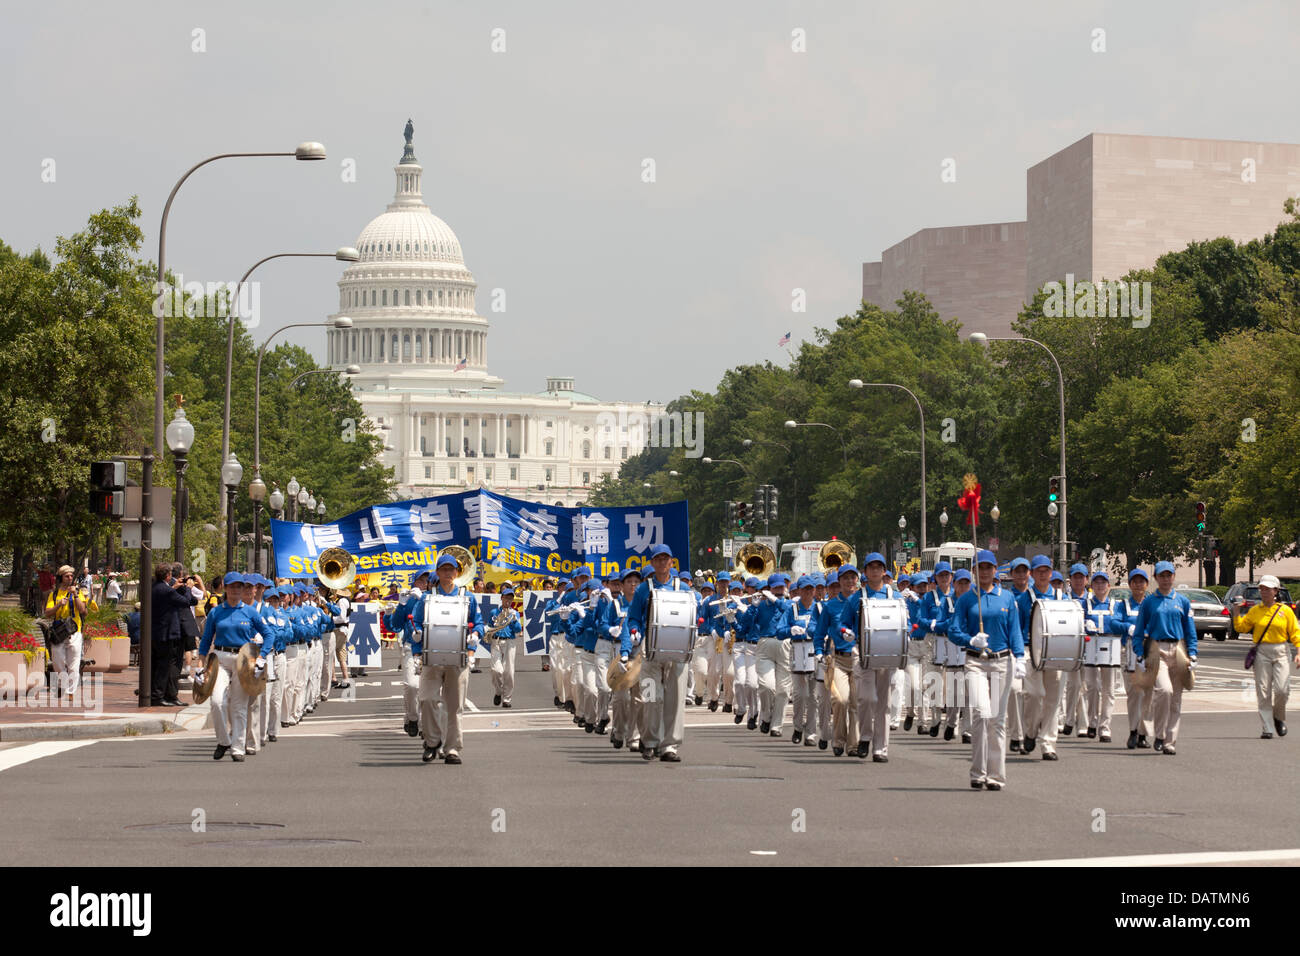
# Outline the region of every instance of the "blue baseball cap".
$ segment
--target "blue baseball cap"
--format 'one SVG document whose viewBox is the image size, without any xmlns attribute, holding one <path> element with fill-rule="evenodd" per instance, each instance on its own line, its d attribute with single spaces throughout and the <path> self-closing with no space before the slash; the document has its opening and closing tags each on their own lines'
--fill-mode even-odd
<svg viewBox="0 0 1300 956">
<path fill-rule="evenodd" d="M 860 577 L 860 573 L 857 567 L 849 564 L 843 564 L 837 570 L 837 579 L 846 575 L 849 574 Z"/>
<path fill-rule="evenodd" d="M 280 595 L 279 589 L 275 587 L 271 587 L 264 591 L 263 598 L 267 600 L 279 597 Z"/>
<path fill-rule="evenodd" d="M 653 547 L 650 553 L 650 558 L 652 559 L 660 555 L 666 555 L 672 558 L 673 554 L 671 548 L 665 544 L 661 544 Z"/>
<path fill-rule="evenodd" d="M 640 578 L 645 578 L 642 569 L 635 567 L 628 567 L 623 572 L 623 577 L 625 578 L 631 575 L 635 575 Z"/>
<path fill-rule="evenodd" d="M 435 570 L 442 567 L 442 566 L 449 565 L 459 568 L 459 563 L 453 555 L 444 553 L 438 556 L 435 566 Z"/>
<path fill-rule="evenodd" d="M 864 558 L 862 568 L 865 569 L 870 563 L 877 562 L 883 566 L 887 566 L 883 555 L 878 552 L 871 552 Z"/>
<path fill-rule="evenodd" d="M 977 551 L 975 562 L 976 565 L 983 564 L 990 564 L 996 567 L 997 563 L 996 557 L 992 551 L 987 549 L 981 549 Z"/>
<path fill-rule="evenodd" d="M 825 574 L 825 583 L 827 586 L 838 582 L 839 570 L 838 568 L 833 568 Z"/>
<path fill-rule="evenodd" d="M 574 569 L 572 580 L 576 583 L 577 578 L 585 576 L 590 579 L 592 575 L 591 570 L 585 566 L 580 566 Z"/>
<path fill-rule="evenodd" d="M 774 572 L 767 580 L 767 587 L 785 586 L 789 583 L 788 577 L 782 572 Z"/>
<path fill-rule="evenodd" d="M 1063 583 L 1064 579 L 1063 575 L 1058 571 L 1053 571 L 1049 581 L 1053 583 L 1059 582 Z"/>
<path fill-rule="evenodd" d="M 825 577 L 821 572 L 816 572 L 809 575 L 808 576 L 814 586 L 823 586 L 827 583 Z"/>
<path fill-rule="evenodd" d="M 730 582 L 731 578 L 730 573 L 723 571 L 715 576 L 715 580 L 719 582 L 726 581 Z"/>
<path fill-rule="evenodd" d="M 509 584 L 505 584 L 500 588 L 499 593 L 501 596 L 508 595 L 512 595 L 515 593 L 513 587 Z"/>
<path fill-rule="evenodd" d="M 763 582 L 758 577 L 750 575 L 752 576 L 747 577 L 744 583 L 748 587 L 752 587 L 757 589 L 763 587 Z"/>
<path fill-rule="evenodd" d="M 743 591 L 743 587 L 742 583 L 738 580 L 731 580 L 729 587 L 729 591 Z"/>
<path fill-rule="evenodd" d="M 1157 575 L 1164 572 L 1175 573 L 1175 567 L 1173 563 L 1167 560 L 1158 562 L 1156 563 L 1154 573 Z"/>
<path fill-rule="evenodd" d="M 689 581 L 693 578 L 689 571 L 682 570 L 678 575 L 678 579 L 684 579 Z"/>
<path fill-rule="evenodd" d="M 245 584 L 243 575 L 235 571 L 228 571 L 223 578 L 223 585 L 227 586 L 233 584 Z"/>
<path fill-rule="evenodd" d="M 570 585 L 570 580 L 566 577 L 562 577 L 557 580 L 557 587 L 562 587 Z"/>
<path fill-rule="evenodd" d="M 808 574 L 803 574 L 798 577 L 794 584 L 794 590 L 801 590 L 807 587 L 815 587 L 815 583 L 813 582 Z"/>
<path fill-rule="evenodd" d="M 1010 563 L 1010 570 L 1015 571 L 1018 567 L 1030 568 L 1030 564 L 1029 560 L 1023 557 L 1016 557 Z"/>
<path fill-rule="evenodd" d="M 700 591 L 707 590 L 716 591 L 715 583 L 706 579 L 701 582 L 700 587 Z"/>
<path fill-rule="evenodd" d="M 1052 563 L 1051 558 L 1046 555 L 1039 554 L 1034 556 L 1030 562 L 1030 567 L 1031 571 L 1043 567 L 1052 568 Z"/>
<path fill-rule="evenodd" d="M 936 575 L 943 572 L 952 573 L 952 569 L 951 564 L 947 561 L 940 561 L 935 564 L 932 573 Z"/>
<path fill-rule="evenodd" d="M 1149 577 L 1145 571 L 1140 567 L 1136 567 L 1129 572 L 1128 577 L 1130 581 L 1135 577 L 1141 577 L 1149 582 Z"/>
<path fill-rule="evenodd" d="M 971 573 L 968 569 L 962 568 L 957 571 L 954 575 L 954 581 L 972 581 L 972 577 Z"/>
<path fill-rule="evenodd" d="M 1101 578 L 1109 582 L 1110 578 L 1107 572 L 1103 570 L 1098 570 L 1091 575 L 1091 580 L 1095 580 Z"/>
<path fill-rule="evenodd" d="M 1074 563 L 1069 569 L 1069 574 L 1072 576 L 1076 574 L 1081 574 L 1087 576 L 1088 572 L 1087 566 L 1082 563 Z"/>
</svg>

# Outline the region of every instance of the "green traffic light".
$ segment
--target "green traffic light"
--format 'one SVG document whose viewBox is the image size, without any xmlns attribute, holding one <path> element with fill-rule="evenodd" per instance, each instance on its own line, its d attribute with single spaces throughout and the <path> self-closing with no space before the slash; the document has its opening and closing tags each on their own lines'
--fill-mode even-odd
<svg viewBox="0 0 1300 956">
<path fill-rule="evenodd" d="M 1049 494 L 1049 501 L 1054 502 L 1058 500 L 1058 495 L 1054 492 Z"/>
</svg>

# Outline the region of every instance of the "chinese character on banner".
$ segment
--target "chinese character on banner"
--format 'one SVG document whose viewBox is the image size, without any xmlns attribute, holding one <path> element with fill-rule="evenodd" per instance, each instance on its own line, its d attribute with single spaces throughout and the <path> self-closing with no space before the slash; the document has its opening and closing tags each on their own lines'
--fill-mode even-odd
<svg viewBox="0 0 1300 956">
<path fill-rule="evenodd" d="M 519 512 L 520 533 L 517 540 L 521 545 L 542 547 L 554 550 L 558 549 L 558 542 L 556 536 L 558 532 L 558 521 L 557 516 L 540 508 L 536 512 L 520 507 Z"/>
<path fill-rule="evenodd" d="M 581 516 L 581 534 L 575 534 L 575 544 L 581 542 L 580 554 L 609 554 L 609 520 L 605 515 L 598 513 Z"/>
<path fill-rule="evenodd" d="M 381 667 L 381 650 L 379 620 L 379 605 L 370 603 L 358 603 L 351 612 L 351 634 L 348 639 L 348 663 L 350 668 Z"/>
<path fill-rule="evenodd" d="M 338 525 L 303 525 L 300 530 L 309 555 L 314 558 L 322 551 L 332 547 L 341 547 L 343 543 L 343 536 Z"/>
<path fill-rule="evenodd" d="M 500 539 L 500 515 L 501 503 L 484 495 L 469 496 L 464 500 L 470 536 Z"/>
<path fill-rule="evenodd" d="M 631 513 L 624 516 L 629 530 L 624 542 L 624 547 L 637 552 L 645 552 L 654 546 L 663 542 L 663 518 L 652 511 L 647 511 L 640 514 Z"/>
<path fill-rule="evenodd" d="M 448 506 L 445 502 L 435 502 L 422 506 L 411 506 L 410 511 L 410 525 L 412 537 L 415 542 L 422 545 L 448 541 L 453 538 Z"/>
<path fill-rule="evenodd" d="M 371 550 L 385 544 L 394 544 L 398 542 L 398 537 L 387 533 L 386 529 L 394 520 L 390 517 L 383 517 L 376 508 L 371 508 L 369 516 L 361 518 L 361 539 L 359 545 L 359 550 Z"/>
</svg>

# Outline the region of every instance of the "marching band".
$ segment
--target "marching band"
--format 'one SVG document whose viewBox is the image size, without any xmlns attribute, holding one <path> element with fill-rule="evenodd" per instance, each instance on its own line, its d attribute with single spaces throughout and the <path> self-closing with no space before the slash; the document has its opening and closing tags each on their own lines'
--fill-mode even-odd
<svg viewBox="0 0 1300 956">
<path fill-rule="evenodd" d="M 1189 601 L 1173 589 L 1173 564 L 1157 562 L 1153 593 L 1143 568 L 1128 572 L 1128 597 L 1115 597 L 1107 571 L 1073 565 L 1068 593 L 1051 582 L 1058 578 L 1047 555 L 1013 559 L 1003 583 L 992 551 L 976 551 L 973 572 L 945 561 L 891 584 L 883 554 L 871 552 L 858 567 L 848 547 L 834 541 L 818 572 L 802 574 L 792 583 L 766 548 L 739 556 L 737 573 L 693 581 L 662 543 L 650 550 L 647 576 L 634 567 L 595 580 L 586 566 L 557 581 L 541 612 L 555 706 L 572 714 L 576 725 L 650 761 L 681 762 L 687 705 L 733 714 L 732 722 L 776 740 L 784 736 L 787 704 L 792 704 L 790 743 L 887 764 L 891 729 L 970 743 L 970 787 L 998 792 L 1007 786 L 1006 754 L 1040 752 L 1044 761 L 1055 761 L 1061 732 L 1108 743 L 1121 674 L 1130 729 L 1124 746 L 1175 755 L 1183 691 L 1193 686 L 1198 646 Z M 198 652 L 206 665 L 195 674 L 195 701 L 210 700 L 218 761 L 228 753 L 236 763 L 278 741 L 276 730 L 297 724 L 337 687 L 335 660 L 345 663 L 355 564 L 342 548 L 321 554 L 318 593 L 302 584 L 231 572 L 224 577 L 224 600 L 208 614 Z M 500 608 L 488 623 L 470 584 L 478 567 L 467 550 L 449 546 L 416 575 L 382 620 L 399 641 L 403 731 L 422 740 L 422 762 L 462 763 L 463 727 L 471 654 L 481 643 L 491 647 L 493 706 L 511 708 L 523 621 L 511 584 L 502 586 Z"/>
</svg>

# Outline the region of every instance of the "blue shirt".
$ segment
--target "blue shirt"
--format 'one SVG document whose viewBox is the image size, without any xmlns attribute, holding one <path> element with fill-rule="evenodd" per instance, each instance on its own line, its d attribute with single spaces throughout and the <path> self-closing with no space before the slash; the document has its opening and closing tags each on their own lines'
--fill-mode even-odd
<svg viewBox="0 0 1300 956">
<path fill-rule="evenodd" d="M 242 645 L 251 641 L 255 633 L 263 638 L 258 655 L 264 658 L 273 647 L 273 642 L 266 639 L 270 636 L 259 614 L 250 606 L 242 603 L 233 607 L 224 602 L 211 610 L 206 617 L 203 635 L 199 647 L 200 657 L 205 657 L 214 644 L 218 650 L 238 650 Z"/>
<path fill-rule="evenodd" d="M 1185 639 L 1188 657 L 1197 656 L 1197 637 L 1189 601 L 1185 595 L 1172 591 L 1166 595 L 1157 590 L 1146 595 L 1141 605 L 1136 623 L 1134 650 L 1140 660 L 1143 652 L 1142 638 L 1147 637 L 1160 642 L 1174 642 Z"/>
<path fill-rule="evenodd" d="M 1024 657 L 1024 645 L 1017 602 L 1010 593 L 995 583 L 991 591 L 981 591 L 977 605 L 977 591 L 972 587 L 957 600 L 954 611 L 948 622 L 948 639 L 957 645 L 970 648 L 970 637 L 981 630 L 981 612 L 984 633 L 988 634 L 988 648 L 991 653 L 1009 649 L 1016 658 Z"/>
<path fill-rule="evenodd" d="M 778 636 L 777 629 L 789 606 L 792 602 L 784 598 L 768 599 L 764 596 L 755 607 L 750 610 L 748 616 L 752 617 L 750 628 L 756 639 L 761 639 Z"/>
<path fill-rule="evenodd" d="M 613 601 L 602 601 L 599 612 L 600 616 L 597 629 L 599 639 L 613 641 L 619 644 L 620 657 L 630 656 L 632 647 L 631 633 L 626 621 L 626 615 L 631 603 L 619 591 Z M 614 627 L 620 627 L 618 636 L 611 635 L 609 630 Z"/>
<path fill-rule="evenodd" d="M 815 601 L 805 607 L 802 598 L 797 601 L 786 601 L 784 610 L 776 628 L 776 637 L 798 641 L 813 640 L 817 629 L 817 623 L 820 616 L 820 607 Z M 794 625 L 805 629 L 806 633 L 802 635 L 791 634 L 790 630 Z"/>
<path fill-rule="evenodd" d="M 945 593 L 936 588 L 925 594 L 920 601 L 916 616 L 915 627 L 912 635 L 914 639 L 923 639 L 928 633 L 946 635 L 948 630 L 948 621 L 955 609 L 955 597 L 952 589 Z M 930 626 L 930 621 L 934 621 L 934 627 Z"/>
<path fill-rule="evenodd" d="M 681 581 L 672 575 L 666 583 L 660 583 L 656 575 L 652 574 L 638 586 L 628 609 L 627 620 L 628 625 L 644 636 L 647 632 L 646 616 L 647 614 L 650 588 L 672 590 L 681 588 Z"/>
<path fill-rule="evenodd" d="M 1063 599 L 1063 592 L 1053 588 L 1046 592 L 1039 592 L 1035 585 L 1031 584 L 1025 591 L 1016 596 L 1015 600 L 1019 610 L 1019 624 L 1022 635 L 1030 633 L 1031 616 L 1034 602 L 1039 599 Z"/>
<path fill-rule="evenodd" d="M 434 590 L 421 595 L 418 600 L 414 614 L 414 620 L 418 622 L 421 632 L 425 618 L 425 603 L 432 594 L 439 594 L 444 596 L 461 595 L 468 595 L 470 599 L 466 602 L 467 608 L 467 632 L 466 637 L 467 645 L 473 645 L 482 639 L 483 625 L 478 602 L 473 594 L 465 587 L 454 587 L 449 591 L 444 591 L 440 583 Z M 413 633 L 413 649 L 417 646 L 423 646 L 415 642 Z"/>
<path fill-rule="evenodd" d="M 852 633 L 852 637 L 846 638 L 839 632 L 836 637 L 836 648 L 843 653 L 855 646 L 861 605 L 864 598 L 879 598 L 894 599 L 899 597 L 899 593 L 891 586 L 885 583 L 880 590 L 872 590 L 869 585 L 863 584 L 853 595 L 845 599 L 841 612 L 839 628 L 847 627 Z M 841 640 L 847 640 L 849 648 L 840 648 Z"/>
<path fill-rule="evenodd" d="M 838 595 L 822 603 L 822 612 L 819 618 L 815 644 L 816 653 L 820 655 L 826 653 L 826 638 L 830 638 L 834 650 L 843 653 L 851 652 L 856 643 L 854 637 L 845 637 L 840 631 L 840 621 L 845 601 L 842 595 Z"/>
</svg>

